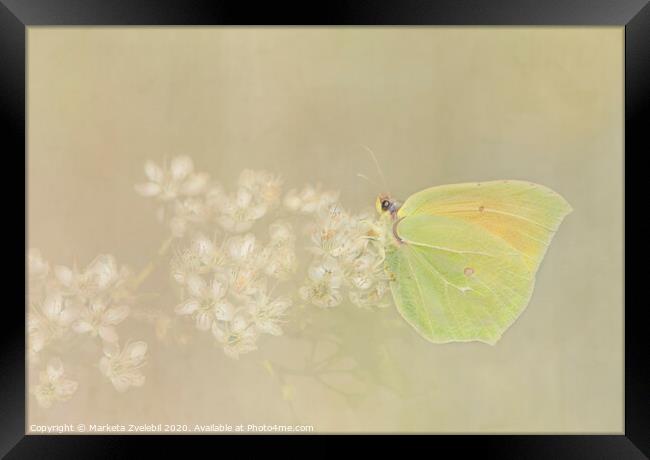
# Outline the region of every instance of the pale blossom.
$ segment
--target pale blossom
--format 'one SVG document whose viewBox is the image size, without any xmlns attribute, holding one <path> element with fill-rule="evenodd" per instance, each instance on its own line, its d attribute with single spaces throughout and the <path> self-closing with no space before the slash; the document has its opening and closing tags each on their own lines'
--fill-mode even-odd
<svg viewBox="0 0 650 460">
<path fill-rule="evenodd" d="M 364 289 L 351 289 L 349 296 L 352 303 L 359 307 L 366 308 L 376 307 L 381 308 L 387 307 L 390 305 L 387 294 L 389 291 L 389 286 L 387 280 L 375 280 L 371 285 Z"/>
<path fill-rule="evenodd" d="M 303 299 L 322 307 L 337 305 L 342 299 L 342 292 L 347 290 L 351 302 L 360 307 L 385 306 L 384 296 L 388 291 L 388 284 L 383 266 L 385 233 L 382 226 L 367 213 L 351 215 L 336 203 L 316 211 L 314 224 L 311 229 L 311 238 L 313 245 L 309 249 L 316 257 L 310 270 L 308 283 L 299 291 Z M 327 269 L 328 265 L 337 267 L 333 270 Z M 334 277 L 330 272 L 339 273 Z"/>
<path fill-rule="evenodd" d="M 126 268 L 118 269 L 117 264 L 113 256 L 109 255 L 100 255 L 92 261 L 90 265 L 82 272 L 75 265 L 71 268 L 63 266 L 57 266 L 54 270 L 56 278 L 63 292 L 68 295 L 76 296 L 82 299 L 86 299 L 117 287 L 125 280 L 128 275 L 128 271 Z"/>
<path fill-rule="evenodd" d="M 247 297 L 253 295 L 260 288 L 261 278 L 260 269 L 255 265 L 245 265 L 232 268 L 229 273 L 229 283 L 232 295 L 238 298 Z"/>
<path fill-rule="evenodd" d="M 297 265 L 297 260 L 295 250 L 292 246 L 266 247 L 263 253 L 264 263 L 264 272 L 269 276 L 281 280 L 285 280 L 295 273 Z"/>
<path fill-rule="evenodd" d="M 343 258 L 348 260 L 356 258 L 364 249 L 368 241 L 364 234 L 366 229 L 360 216 L 351 216 L 337 205 L 333 205 L 325 209 L 321 209 L 317 214 L 317 224 L 312 230 L 311 239 L 314 244 L 312 251 L 316 254 L 330 256 L 337 258 Z"/>
<path fill-rule="evenodd" d="M 283 280 L 287 279 L 294 274 L 297 265 L 297 261 L 295 249 L 295 235 L 292 227 L 288 222 L 278 221 L 270 225 L 269 230 L 270 241 L 268 245 L 261 250 L 260 257 L 260 262 L 264 269 L 264 273 L 273 278 Z"/>
<path fill-rule="evenodd" d="M 257 329 L 261 332 L 277 336 L 282 334 L 281 324 L 285 322 L 286 312 L 291 305 L 291 300 L 286 297 L 282 297 L 272 300 L 266 292 L 259 292 L 254 298 L 248 306 L 248 311 L 251 317 L 253 323 Z"/>
<path fill-rule="evenodd" d="M 212 240 L 201 234 L 196 234 L 193 238 L 188 248 L 181 250 L 171 261 L 172 275 L 177 283 L 184 284 L 188 276 L 194 274 L 204 274 L 214 270 L 216 272 L 224 269 L 226 258 L 225 252 Z"/>
<path fill-rule="evenodd" d="M 188 298 L 174 309 L 178 315 L 190 315 L 194 317 L 197 329 L 202 330 L 209 330 L 219 311 L 228 308 L 225 298 L 228 288 L 226 282 L 218 277 L 214 277 L 210 285 L 201 277 L 197 275 L 190 275 L 187 280 L 186 285 L 188 292 Z"/>
<path fill-rule="evenodd" d="M 317 211 L 322 208 L 330 206 L 338 200 L 338 192 L 330 191 L 322 191 L 319 186 L 315 187 L 311 185 L 306 185 L 303 189 L 299 190 L 295 189 L 289 190 L 285 196 L 284 201 L 284 206 L 293 211 L 309 214 Z"/>
<path fill-rule="evenodd" d="M 224 230 L 235 233 L 240 233 L 249 230 L 257 220 L 261 219 L 268 212 L 268 205 L 263 202 L 255 202 L 253 192 L 241 186 L 234 196 L 229 196 L 225 197 L 216 203 L 220 214 L 217 219 Z"/>
<path fill-rule="evenodd" d="M 32 353 L 37 353 L 43 349 L 46 344 L 52 340 L 61 338 L 67 332 L 77 315 L 77 311 L 68 305 L 66 301 L 59 292 L 52 292 L 39 302 L 33 303 L 27 318 L 28 328 L 29 348 Z"/>
<path fill-rule="evenodd" d="M 281 195 L 282 183 L 282 179 L 278 176 L 266 171 L 258 171 L 246 169 L 240 173 L 238 184 L 239 186 L 248 190 L 252 193 L 256 201 L 263 203 L 270 207 L 277 202 Z"/>
<path fill-rule="evenodd" d="M 225 353 L 232 358 L 237 359 L 240 355 L 257 349 L 256 341 L 257 337 L 257 331 L 253 324 L 241 314 L 234 316 L 230 322 L 215 322 L 212 326 L 212 332 L 218 343 L 222 345 Z"/>
<path fill-rule="evenodd" d="M 146 359 L 147 343 L 140 341 L 127 343 L 121 351 L 117 343 L 111 342 L 104 347 L 104 356 L 100 359 L 99 366 L 101 373 L 109 379 L 117 391 L 122 392 L 126 391 L 130 386 L 137 387 L 142 386 L 146 380 L 140 369 L 146 364 Z"/>
<path fill-rule="evenodd" d="M 49 273 L 50 268 L 48 262 L 44 260 L 39 250 L 35 248 L 30 248 L 28 251 L 28 272 L 30 280 L 41 280 L 47 277 Z"/>
<path fill-rule="evenodd" d="M 262 268 L 264 261 L 262 252 L 258 251 L 258 243 L 254 235 L 250 234 L 240 236 L 235 236 L 228 239 L 225 243 L 225 250 L 230 260 L 233 265 L 228 274 L 230 282 L 230 286 L 232 294 L 237 297 L 248 296 L 252 295 L 258 288 L 258 283 L 262 274 Z"/>
<path fill-rule="evenodd" d="M 83 334 L 87 333 L 94 337 L 98 336 L 103 340 L 107 342 L 117 342 L 118 336 L 114 326 L 120 323 L 129 316 L 129 307 L 125 305 L 113 306 L 108 306 L 103 299 L 97 298 L 90 301 L 88 306 L 82 310 L 78 318 L 73 325 L 73 330 L 78 333 Z"/>
<path fill-rule="evenodd" d="M 192 197 L 181 200 L 177 200 L 174 204 L 174 215 L 170 218 L 169 225 L 173 236 L 177 238 L 182 238 L 190 229 L 194 228 L 198 225 L 208 222 L 212 215 L 211 209 L 204 200 L 196 197 Z"/>
<path fill-rule="evenodd" d="M 243 236 L 237 236 L 229 238 L 226 243 L 226 250 L 231 260 L 238 264 L 242 264 L 253 260 L 256 254 L 257 242 L 255 236 L 252 234 L 248 234 Z"/>
<path fill-rule="evenodd" d="M 361 290 L 369 288 L 373 283 L 376 280 L 382 277 L 383 267 L 383 259 L 380 258 L 376 252 L 366 251 L 350 263 L 351 276 L 349 278 L 351 285 L 356 288 Z"/>
<path fill-rule="evenodd" d="M 269 231 L 270 241 L 273 246 L 285 245 L 289 244 L 293 244 L 295 240 L 295 234 L 293 228 L 290 223 L 282 221 L 276 221 L 269 226 Z"/>
<path fill-rule="evenodd" d="M 354 238 L 365 243 L 360 246 L 361 251 L 357 257 L 345 260 L 348 272 L 347 279 L 350 286 L 350 300 L 356 305 L 362 307 L 382 307 L 387 306 L 386 295 L 389 290 L 388 279 L 383 266 L 385 257 L 383 243 L 384 236 L 371 221 L 366 221 L 364 225 L 359 227 L 360 232 Z"/>
<path fill-rule="evenodd" d="M 192 159 L 186 156 L 179 156 L 173 158 L 169 167 L 162 166 L 162 167 L 151 161 L 145 162 L 145 174 L 149 182 L 141 184 L 135 186 L 136 191 L 142 195 L 148 197 L 154 197 L 164 202 L 173 200 L 181 196 L 192 196 L 197 195 L 203 192 L 208 184 L 209 176 L 203 173 L 195 173 Z"/>
<path fill-rule="evenodd" d="M 335 259 L 327 257 L 321 263 L 313 264 L 308 268 L 308 276 L 313 281 L 321 281 L 325 280 L 330 283 L 335 287 L 340 287 L 343 280 L 343 270 Z"/>
<path fill-rule="evenodd" d="M 296 235 L 287 217 L 269 224 L 267 242 L 248 232 L 257 222 L 273 213 L 275 204 L 280 203 L 282 182 L 279 177 L 265 171 L 244 170 L 240 175 L 234 193 L 226 193 L 219 184 L 209 184 L 200 196 L 176 200 L 171 224 L 173 233 L 188 243 L 178 250 L 172 261 L 172 276 L 181 286 L 181 301 L 175 308 L 176 314 L 192 316 L 199 330 L 210 329 L 226 354 L 234 358 L 255 349 L 260 334 L 281 335 L 292 301 L 290 296 L 271 297 L 271 292 L 295 274 L 297 266 Z M 310 252 L 316 256 L 307 270 L 307 278 L 297 293 L 307 302 L 320 307 L 334 307 L 347 298 L 350 302 L 364 307 L 384 305 L 384 295 L 389 289 L 383 271 L 383 246 L 378 224 L 367 214 L 349 214 L 337 202 L 339 193 L 308 185 L 299 190 L 293 189 L 283 197 L 286 208 L 312 217 Z M 215 232 L 211 239 L 195 231 Z M 209 223 L 216 223 L 219 229 L 208 227 Z M 273 289 L 266 289 L 272 283 Z"/>
<path fill-rule="evenodd" d="M 335 306 L 339 304 L 342 298 L 340 291 L 343 281 L 343 272 L 337 261 L 331 258 L 326 258 L 325 260 L 312 264 L 308 271 L 308 280 L 307 285 L 300 288 L 299 292 L 303 300 L 308 301 L 317 306 L 326 308 Z"/>
<path fill-rule="evenodd" d="M 62 363 L 59 358 L 53 358 L 48 363 L 45 370 L 39 374 L 39 384 L 32 388 L 32 392 L 35 396 L 39 405 L 45 408 L 51 407 L 54 402 L 62 402 L 70 399 L 76 391 L 78 387 L 78 383 L 66 377 Z"/>
</svg>

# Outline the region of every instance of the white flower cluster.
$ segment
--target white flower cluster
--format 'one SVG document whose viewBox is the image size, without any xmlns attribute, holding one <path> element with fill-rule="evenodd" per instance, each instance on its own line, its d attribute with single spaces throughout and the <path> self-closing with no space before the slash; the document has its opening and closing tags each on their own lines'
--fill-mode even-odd
<svg viewBox="0 0 650 460">
<path fill-rule="evenodd" d="M 325 308 L 337 306 L 342 302 L 346 290 L 351 302 L 360 307 L 383 307 L 389 305 L 385 295 L 389 290 L 387 278 L 383 269 L 384 253 L 384 236 L 383 227 L 369 214 L 350 215 L 337 204 L 333 204 L 314 213 L 315 221 L 310 230 L 312 245 L 310 249 L 315 256 L 308 270 L 306 282 L 299 290 L 301 298 L 316 306 Z"/>
<path fill-rule="evenodd" d="M 48 363 L 45 370 L 40 372 L 39 377 L 39 383 L 30 389 L 31 393 L 36 397 L 37 401 L 42 407 L 47 408 L 51 407 L 54 402 L 60 402 L 69 400 L 77 390 L 79 384 L 75 381 L 70 379 L 65 375 L 63 365 L 59 358 L 52 358 Z"/>
<path fill-rule="evenodd" d="M 267 171 L 245 170 L 239 175 L 234 191 L 227 191 L 203 173 L 196 173 L 191 159 L 184 156 L 174 158 L 168 166 L 147 162 L 144 169 L 149 183 L 136 186 L 136 190 L 143 195 L 156 198 L 163 206 L 161 214 L 171 228 L 172 235 L 177 238 L 176 252 L 171 262 L 172 277 L 181 288 L 181 299 L 174 309 L 177 315 L 191 317 L 197 330 L 211 332 L 226 354 L 233 358 L 256 349 L 260 334 L 280 335 L 291 303 L 291 296 L 272 295 L 283 282 L 295 277 L 297 267 L 296 238 L 289 219 L 314 219 L 310 232 L 314 258 L 305 283 L 296 293 L 305 301 L 321 307 L 332 307 L 340 304 L 346 295 L 351 302 L 361 307 L 384 306 L 388 285 L 383 269 L 383 235 L 377 222 L 365 214 L 351 216 L 338 206 L 339 193 L 308 184 L 301 189 L 292 189 L 282 196 L 282 179 Z M 268 240 L 259 237 L 259 222 L 272 222 L 268 228 Z"/>
<path fill-rule="evenodd" d="M 250 230 L 254 223 L 266 215 L 268 211 L 277 205 L 281 194 L 282 182 L 279 177 L 264 171 L 243 170 L 240 175 L 236 192 L 231 194 L 226 194 L 218 187 L 213 188 L 209 194 L 208 201 L 216 209 L 217 219 L 223 229 L 230 232 L 239 233 Z"/>
<path fill-rule="evenodd" d="M 315 213 L 336 203 L 339 197 L 339 193 L 334 191 L 326 190 L 321 190 L 321 186 L 314 186 L 307 184 L 301 189 L 292 189 L 288 191 L 284 198 L 284 203 L 285 207 L 292 211 L 307 214 Z"/>
<path fill-rule="evenodd" d="M 119 392 L 124 392 L 131 386 L 135 387 L 144 385 L 145 377 L 141 372 L 141 368 L 146 364 L 146 359 L 147 343 L 140 341 L 136 342 L 128 342 L 122 350 L 116 343 L 111 343 L 104 347 L 104 355 L 99 362 L 99 368 L 103 375 L 105 375 Z"/>
<path fill-rule="evenodd" d="M 239 177 L 237 190 L 230 194 L 226 193 L 220 184 L 211 181 L 208 173 L 195 173 L 192 159 L 186 156 L 179 156 L 172 159 L 169 166 L 147 161 L 144 170 L 149 182 L 137 185 L 135 190 L 143 196 L 156 198 L 161 204 L 159 211 L 159 218 L 167 222 L 174 237 L 181 238 L 195 231 L 209 228 L 214 222 L 228 232 L 239 233 L 249 231 L 254 223 L 265 216 L 278 202 L 281 194 L 282 182 L 278 177 L 263 171 L 244 170 Z"/>
<path fill-rule="evenodd" d="M 186 156 L 174 157 L 169 165 L 160 166 L 151 161 L 145 162 L 145 174 L 149 182 L 142 184 L 136 185 L 136 189 L 142 196 L 154 197 L 163 202 L 167 202 L 186 197 L 196 196 L 200 194 L 204 191 L 209 179 L 208 175 L 203 173 L 195 173 L 192 159 Z"/>
<path fill-rule="evenodd" d="M 177 315 L 192 316 L 197 329 L 211 332 L 226 354 L 233 358 L 256 349 L 260 334 L 282 335 L 282 324 L 291 305 L 290 298 L 283 296 L 273 297 L 271 293 L 278 284 L 292 276 L 296 268 L 295 234 L 290 223 L 281 220 L 273 222 L 268 228 L 269 240 L 265 245 L 252 233 L 244 233 L 278 204 L 281 196 L 281 180 L 268 172 L 245 170 L 239 177 L 237 192 L 229 194 L 215 187 L 207 195 L 212 208 L 216 210 L 213 231 L 219 234 L 220 238 L 209 238 L 202 233 L 195 232 L 187 246 L 179 250 L 172 260 L 172 277 L 182 288 L 182 302 L 175 307 Z"/>
<path fill-rule="evenodd" d="M 144 168 L 147 182 L 134 187 L 141 195 L 155 199 L 159 206 L 158 217 L 170 228 L 173 238 L 164 242 L 158 254 L 161 259 L 170 247 L 175 248 L 171 263 L 171 275 L 180 292 L 180 298 L 169 312 L 139 308 L 131 312 L 136 298 L 133 291 L 154 271 L 155 260 L 134 277 L 110 255 L 99 255 L 85 268 L 58 266 L 52 268 L 36 248 L 28 251 L 28 349 L 30 366 L 42 360 L 46 363 L 29 389 L 40 405 L 46 407 L 72 398 L 79 384 L 67 375 L 58 355 L 68 350 L 89 351 L 83 341 L 94 340 L 103 351 L 98 363 L 99 372 L 119 392 L 143 385 L 146 379 L 142 371 L 147 362 L 148 343 L 127 340 L 120 346 L 121 324 L 127 319 L 156 318 L 156 333 L 160 338 L 173 323 L 170 314 L 197 330 L 209 332 L 217 345 L 232 359 L 256 349 L 263 335 L 281 336 L 285 332 L 289 311 L 296 296 L 318 307 L 333 307 L 342 303 L 345 298 L 359 307 L 385 306 L 388 281 L 383 269 L 384 234 L 382 226 L 369 214 L 352 215 L 339 207 L 339 193 L 310 185 L 283 193 L 282 180 L 276 175 L 265 171 L 245 170 L 239 175 L 234 190 L 226 190 L 204 173 L 196 172 L 192 160 L 186 156 L 180 156 L 160 165 L 147 160 Z M 297 275 L 298 257 L 294 225 L 303 225 L 306 219 L 312 222 L 307 226 L 311 244 L 307 249 L 313 256 L 304 282 L 300 284 L 305 275 Z"/>
<path fill-rule="evenodd" d="M 30 249 L 27 256 L 29 279 L 28 301 L 29 305 L 27 320 L 28 328 L 28 349 L 30 364 L 36 363 L 42 351 L 52 344 L 69 342 L 77 335 L 98 338 L 105 349 L 119 348 L 119 338 L 116 327 L 129 316 L 130 311 L 125 283 L 129 273 L 125 267 L 119 269 L 113 255 L 99 255 L 83 270 L 74 267 L 56 266 L 52 271 L 37 249 Z M 47 373 L 51 384 L 58 382 L 53 376 L 59 375 L 58 369 L 63 367 L 49 363 Z M 42 391 L 36 395 L 40 402 L 47 400 Z M 41 386 L 45 381 L 41 377 Z"/>
</svg>

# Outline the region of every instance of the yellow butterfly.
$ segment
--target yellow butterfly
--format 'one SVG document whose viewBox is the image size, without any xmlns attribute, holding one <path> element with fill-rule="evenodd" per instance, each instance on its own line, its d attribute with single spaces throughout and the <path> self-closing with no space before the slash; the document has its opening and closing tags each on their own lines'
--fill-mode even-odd
<svg viewBox="0 0 650 460">
<path fill-rule="evenodd" d="M 532 295 L 537 270 L 556 231 L 564 218 L 572 209 L 565 199 L 555 192 L 541 185 L 522 181 L 496 181 L 438 186 L 413 194 L 402 204 L 385 195 L 378 196 L 376 205 L 389 234 L 385 249 L 385 269 L 390 279 L 391 292 L 398 310 L 407 322 L 425 338 L 436 343 L 476 341 L 494 344 L 525 309 Z"/>
</svg>

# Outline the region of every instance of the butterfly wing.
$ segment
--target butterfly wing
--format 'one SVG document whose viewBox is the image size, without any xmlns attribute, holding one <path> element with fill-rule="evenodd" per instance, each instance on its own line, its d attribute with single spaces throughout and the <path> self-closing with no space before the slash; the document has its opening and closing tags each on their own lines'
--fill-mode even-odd
<svg viewBox="0 0 650 460">
<path fill-rule="evenodd" d="M 527 306 L 533 291 L 536 271 L 554 234 L 570 207 L 562 197 L 543 186 L 517 181 L 501 181 L 436 187 L 419 192 L 408 199 L 398 213 L 397 233 L 404 243 L 388 245 L 386 256 L 386 267 L 392 278 L 391 289 L 398 309 L 402 315 L 419 333 L 432 342 L 471 341 L 476 340 L 494 344 Z"/>
<path fill-rule="evenodd" d="M 404 242 L 390 247 L 386 255 L 387 268 L 392 277 L 391 290 L 399 312 L 419 333 L 432 342 L 439 343 L 476 340 L 494 344 L 518 316 L 529 301 L 534 285 L 534 275 L 528 267 L 523 257 L 504 241 L 470 223 L 448 217 L 420 215 L 404 219 L 398 225 L 398 233 Z"/>
<path fill-rule="evenodd" d="M 522 255 L 531 269 L 536 271 L 557 229 L 566 215 L 571 212 L 571 208 L 564 198 L 555 192 L 543 186 L 528 182 L 512 180 L 448 185 L 430 188 L 417 193 L 408 198 L 399 211 L 398 216 L 436 215 L 459 219 L 476 225 L 506 242 Z"/>
</svg>

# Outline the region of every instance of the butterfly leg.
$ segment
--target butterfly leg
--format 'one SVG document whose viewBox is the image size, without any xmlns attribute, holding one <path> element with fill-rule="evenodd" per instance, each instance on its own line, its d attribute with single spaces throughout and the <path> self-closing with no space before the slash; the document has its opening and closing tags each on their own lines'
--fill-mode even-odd
<svg viewBox="0 0 650 460">
<path fill-rule="evenodd" d="M 402 219 L 404 219 L 404 217 L 401 217 L 394 222 L 392 226 L 392 233 L 394 237 L 399 244 L 403 244 L 404 242 L 399 236 L 397 233 L 397 226 Z"/>
</svg>

